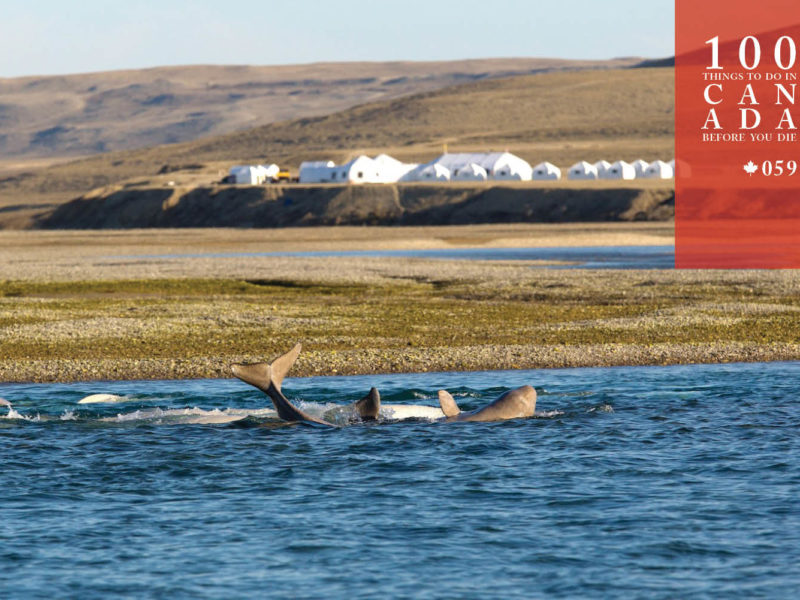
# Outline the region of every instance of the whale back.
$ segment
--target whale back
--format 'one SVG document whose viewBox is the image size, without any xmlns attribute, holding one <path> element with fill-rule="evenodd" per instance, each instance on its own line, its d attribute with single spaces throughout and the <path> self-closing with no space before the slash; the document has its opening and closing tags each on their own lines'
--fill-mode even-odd
<svg viewBox="0 0 800 600">
<path fill-rule="evenodd" d="M 535 414 L 537 396 L 534 387 L 527 385 L 506 392 L 485 407 L 468 413 L 461 413 L 455 418 L 459 421 L 488 422 L 530 417 Z"/>
<path fill-rule="evenodd" d="M 503 394 L 487 406 L 474 412 L 468 420 L 481 421 L 490 421 L 530 417 L 535 414 L 537 395 L 533 387 L 527 385 L 507 392 Z"/>
</svg>

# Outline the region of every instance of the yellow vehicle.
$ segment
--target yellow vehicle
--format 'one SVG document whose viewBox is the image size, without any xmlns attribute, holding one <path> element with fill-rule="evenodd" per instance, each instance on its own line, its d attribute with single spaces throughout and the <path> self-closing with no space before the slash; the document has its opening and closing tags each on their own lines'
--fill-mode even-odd
<svg viewBox="0 0 800 600">
<path fill-rule="evenodd" d="M 288 182 L 292 181 L 291 175 L 288 169 L 282 169 L 273 177 L 272 181 L 276 183 L 281 182 Z"/>
</svg>

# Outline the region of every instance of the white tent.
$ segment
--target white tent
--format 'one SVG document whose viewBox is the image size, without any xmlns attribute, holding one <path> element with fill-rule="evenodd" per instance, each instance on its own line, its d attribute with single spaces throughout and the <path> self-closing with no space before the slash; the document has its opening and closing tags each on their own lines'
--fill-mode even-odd
<svg viewBox="0 0 800 600">
<path fill-rule="evenodd" d="M 346 183 L 376 183 L 381 182 L 380 166 L 375 160 L 364 155 L 361 155 L 340 166 L 336 166 L 333 170 L 331 179 L 335 182 Z"/>
<path fill-rule="evenodd" d="M 630 164 L 624 161 L 618 161 L 609 168 L 606 178 L 616 180 L 632 180 L 636 178 L 636 172 L 634 167 Z"/>
<path fill-rule="evenodd" d="M 403 163 L 388 155 L 381 154 L 375 157 L 374 161 L 376 168 L 377 178 L 376 182 L 391 183 L 403 180 L 408 174 L 414 171 L 418 168 L 418 164 Z"/>
<path fill-rule="evenodd" d="M 474 163 L 471 163 L 467 165 L 455 170 L 452 175 L 451 179 L 454 181 L 485 181 L 489 178 L 486 169 L 479 165 Z"/>
<path fill-rule="evenodd" d="M 504 152 L 494 160 L 494 162 L 489 169 L 485 168 L 488 174 L 491 170 L 491 178 L 497 180 L 507 180 L 528 181 L 532 179 L 533 169 L 527 161 L 510 153 Z"/>
<path fill-rule="evenodd" d="M 585 161 L 582 161 L 571 166 L 568 172 L 568 179 L 573 180 L 593 180 L 598 179 L 597 169 L 591 164 Z"/>
<path fill-rule="evenodd" d="M 532 177 L 533 180 L 559 180 L 561 177 L 561 170 L 550 162 L 544 162 L 537 165 L 533 168 Z"/>
<path fill-rule="evenodd" d="M 672 167 L 667 163 L 660 160 L 656 160 L 649 165 L 645 172 L 644 177 L 654 179 L 670 179 L 674 177 L 674 172 Z"/>
<path fill-rule="evenodd" d="M 634 169 L 636 178 L 643 178 L 647 170 L 650 165 L 648 162 L 641 159 L 638 159 L 631 163 Z"/>
<path fill-rule="evenodd" d="M 447 168 L 455 179 L 456 173 L 472 164 L 478 165 L 484 169 L 488 178 L 500 180 L 530 180 L 532 176 L 532 168 L 528 162 L 508 152 L 491 152 L 487 153 L 451 153 L 443 154 L 431 163 L 438 164 Z"/>
<path fill-rule="evenodd" d="M 451 177 L 450 169 L 442 165 L 434 163 L 429 163 L 431 164 L 422 165 L 407 174 L 403 179 L 405 181 L 416 181 L 423 182 L 427 181 L 431 182 L 438 181 L 449 181 Z"/>
<path fill-rule="evenodd" d="M 300 183 L 319 183 L 330 182 L 335 164 L 331 161 L 309 161 L 301 163 L 299 171 L 299 179 Z"/>
<path fill-rule="evenodd" d="M 598 174 L 598 178 L 602 179 L 606 178 L 607 173 L 612 165 L 608 161 L 604 160 L 600 160 L 594 164 L 595 169 L 596 169 Z"/>
<path fill-rule="evenodd" d="M 264 170 L 264 174 L 267 179 L 276 179 L 280 171 L 279 165 L 273 163 L 269 165 L 257 165 Z"/>
<path fill-rule="evenodd" d="M 270 177 L 268 168 L 262 165 L 253 166 L 251 165 L 237 165 L 230 168 L 229 175 L 236 184 L 255 185 L 263 184 Z M 277 165 L 271 165 L 276 167 L 275 174 L 279 171 Z"/>
</svg>

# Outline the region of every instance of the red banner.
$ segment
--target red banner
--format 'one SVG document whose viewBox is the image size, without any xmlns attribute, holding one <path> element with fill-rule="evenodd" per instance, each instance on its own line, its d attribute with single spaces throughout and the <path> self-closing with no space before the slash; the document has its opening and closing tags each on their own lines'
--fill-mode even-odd
<svg viewBox="0 0 800 600">
<path fill-rule="evenodd" d="M 800 102 L 800 3 L 796 0 L 676 0 L 676 268 L 800 268 L 800 109 L 796 102 Z"/>
</svg>

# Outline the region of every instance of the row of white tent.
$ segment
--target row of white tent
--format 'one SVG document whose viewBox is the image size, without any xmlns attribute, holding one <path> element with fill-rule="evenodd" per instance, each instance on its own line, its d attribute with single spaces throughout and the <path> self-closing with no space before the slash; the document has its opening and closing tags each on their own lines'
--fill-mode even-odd
<svg viewBox="0 0 800 600">
<path fill-rule="evenodd" d="M 629 180 L 645 178 L 650 179 L 670 179 L 674 177 L 675 169 L 675 159 L 668 162 L 657 160 L 650 163 L 643 160 L 637 160 L 632 163 L 618 161 L 613 164 L 603 160 L 593 164 L 583 161 L 577 163 L 569 168 L 567 178 L 571 180 L 595 180 L 599 179 L 622 180 Z M 560 179 L 560 170 L 557 175 L 551 178 Z M 549 163 L 545 163 L 539 166 L 549 165 Z"/>
<path fill-rule="evenodd" d="M 526 161 L 510 153 L 491 152 L 487 153 L 447 153 L 428 163 L 422 164 L 403 163 L 385 154 L 372 158 L 362 155 L 342 165 L 336 165 L 332 161 L 322 162 L 305 162 L 300 165 L 299 179 L 301 183 L 374 183 L 458 181 L 515 180 L 530 180 L 533 176 L 533 169 Z"/>
<path fill-rule="evenodd" d="M 429 163 L 421 164 L 403 163 L 385 154 L 372 158 L 362 155 L 342 165 L 337 165 L 330 161 L 304 162 L 300 166 L 299 183 L 374 183 L 501 180 L 511 181 L 548 180 L 561 180 L 563 171 L 551 163 L 545 162 L 533 167 L 526 161 L 508 152 L 486 153 L 445 153 Z M 619 161 L 613 164 L 602 160 L 594 164 L 582 161 L 569 168 L 566 178 L 572 180 L 610 179 L 625 180 L 640 178 L 667 179 L 674 177 L 674 160 L 669 163 L 658 160 L 651 163 L 641 160 L 630 163 Z"/>
</svg>

